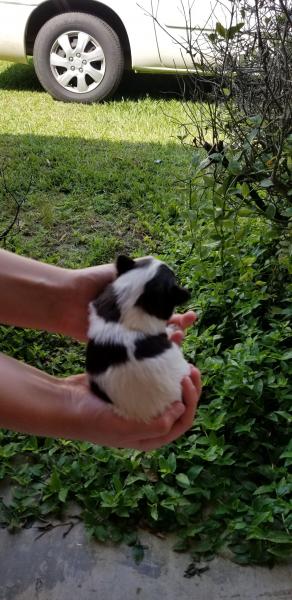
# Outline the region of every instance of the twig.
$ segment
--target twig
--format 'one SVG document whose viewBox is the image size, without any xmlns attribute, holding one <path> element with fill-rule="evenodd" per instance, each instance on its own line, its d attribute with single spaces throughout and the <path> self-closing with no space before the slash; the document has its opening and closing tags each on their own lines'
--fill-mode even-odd
<svg viewBox="0 0 292 600">
<path fill-rule="evenodd" d="M 32 175 L 31 175 L 29 183 L 26 190 L 24 194 L 18 198 L 16 193 L 9 188 L 6 178 L 5 169 L 4 167 L 0 167 L 0 176 L 3 182 L 4 194 L 12 199 L 15 204 L 16 208 L 15 209 L 15 213 L 10 223 L 6 227 L 0 234 L 0 242 L 4 240 L 4 245 L 7 238 L 10 232 L 13 228 L 18 220 L 21 209 L 26 200 L 31 188 L 32 182 Z"/>
</svg>

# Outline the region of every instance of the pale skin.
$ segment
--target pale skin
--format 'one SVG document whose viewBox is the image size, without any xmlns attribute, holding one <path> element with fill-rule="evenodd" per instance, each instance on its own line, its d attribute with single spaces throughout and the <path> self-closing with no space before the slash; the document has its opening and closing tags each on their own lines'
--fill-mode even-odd
<svg viewBox="0 0 292 600">
<path fill-rule="evenodd" d="M 89 391 L 85 374 L 63 378 L 54 377 L 0 353 L 0 426 L 6 428 L 25 433 L 50 437 L 61 437 L 74 440 L 83 440 L 110 447 L 131 448 L 145 451 L 155 449 L 173 441 L 184 433 L 192 426 L 201 391 L 200 371 L 191 366 L 190 376 L 185 378 L 182 383 L 183 402 L 177 401 L 161 416 L 146 424 L 122 418 L 114 413 L 112 406 L 105 403 Z M 0 322 L 14 326 L 34 328 L 67 335 L 80 341 L 86 341 L 88 305 L 116 275 L 114 265 L 108 265 L 72 270 L 41 263 L 0 250 Z M 171 338 L 177 343 L 181 343 L 185 329 L 194 323 L 196 316 L 191 310 L 182 315 L 174 315 L 170 321 L 177 329 Z"/>
</svg>

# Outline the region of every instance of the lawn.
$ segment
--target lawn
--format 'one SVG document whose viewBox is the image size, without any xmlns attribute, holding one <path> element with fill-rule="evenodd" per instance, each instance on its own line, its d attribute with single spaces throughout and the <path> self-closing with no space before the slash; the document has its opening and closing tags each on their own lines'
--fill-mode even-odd
<svg viewBox="0 0 292 600">
<path fill-rule="evenodd" d="M 223 548 L 243 563 L 268 563 L 287 557 L 291 551 L 292 516 L 291 511 L 291 402 L 289 338 L 291 331 L 286 270 L 282 264 L 283 278 L 266 285 L 267 273 L 275 267 L 266 248 L 273 243 L 270 226 L 255 218 L 241 218 L 230 226 L 228 252 L 223 263 L 209 198 L 190 198 L 187 184 L 192 168 L 192 148 L 179 143 L 180 123 L 186 119 L 175 81 L 133 77 L 112 101 L 101 105 L 82 106 L 57 103 L 40 89 L 31 66 L 16 66 L 0 62 L 0 163 L 6 184 L 0 182 L 0 232 L 6 227 L 15 208 L 11 194 L 24 200 L 18 223 L 6 242 L 7 249 L 48 262 L 71 267 L 87 266 L 113 260 L 122 251 L 136 256 L 152 253 L 166 259 L 194 292 L 189 307 L 199 310 L 199 326 L 190 332 L 185 343 L 185 354 L 202 368 L 205 386 L 198 417 L 191 432 L 172 445 L 151 453 L 112 450 L 83 443 L 39 439 L 3 431 L 0 435 L 0 478 L 13 486 L 12 500 L 0 502 L 0 521 L 14 531 L 40 517 L 48 521 L 55 515 L 62 515 L 69 502 L 77 502 L 88 531 L 97 539 L 130 542 L 139 556 L 141 552 L 136 530 L 143 526 L 159 532 L 175 531 L 179 535 L 176 550 L 190 550 L 195 557 L 210 557 Z M 58 376 L 77 373 L 84 369 L 84 346 L 59 336 L 0 327 L 0 338 L 3 351 Z"/>
</svg>

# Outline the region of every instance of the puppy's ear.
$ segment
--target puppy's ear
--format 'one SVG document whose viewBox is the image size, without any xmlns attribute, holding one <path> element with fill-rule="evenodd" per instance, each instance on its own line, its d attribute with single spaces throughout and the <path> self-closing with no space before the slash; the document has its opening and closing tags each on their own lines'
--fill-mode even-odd
<svg viewBox="0 0 292 600">
<path fill-rule="evenodd" d="M 189 300 L 191 296 L 190 291 L 185 288 L 175 285 L 172 290 L 171 292 L 173 300 L 175 306 L 178 306 L 183 304 Z"/>
<path fill-rule="evenodd" d="M 127 256 L 123 255 L 119 255 L 117 259 L 116 264 L 118 275 L 119 276 L 134 268 L 135 268 L 136 264 L 134 260 L 131 258 Z"/>
</svg>

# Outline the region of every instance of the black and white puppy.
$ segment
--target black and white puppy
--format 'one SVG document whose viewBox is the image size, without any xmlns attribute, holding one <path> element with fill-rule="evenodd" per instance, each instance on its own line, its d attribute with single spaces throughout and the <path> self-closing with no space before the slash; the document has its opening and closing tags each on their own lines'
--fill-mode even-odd
<svg viewBox="0 0 292 600">
<path fill-rule="evenodd" d="M 189 373 L 190 368 L 178 346 L 169 339 L 167 325 L 175 307 L 187 301 L 190 295 L 186 289 L 178 286 L 174 274 L 166 264 L 152 257 L 133 260 L 125 256 L 119 256 L 116 264 L 118 276 L 89 307 L 89 325 L 86 364 L 91 390 L 104 400 L 113 403 L 116 412 L 123 416 L 146 422 L 159 415 L 173 402 L 181 399 L 181 381 Z"/>
</svg>

